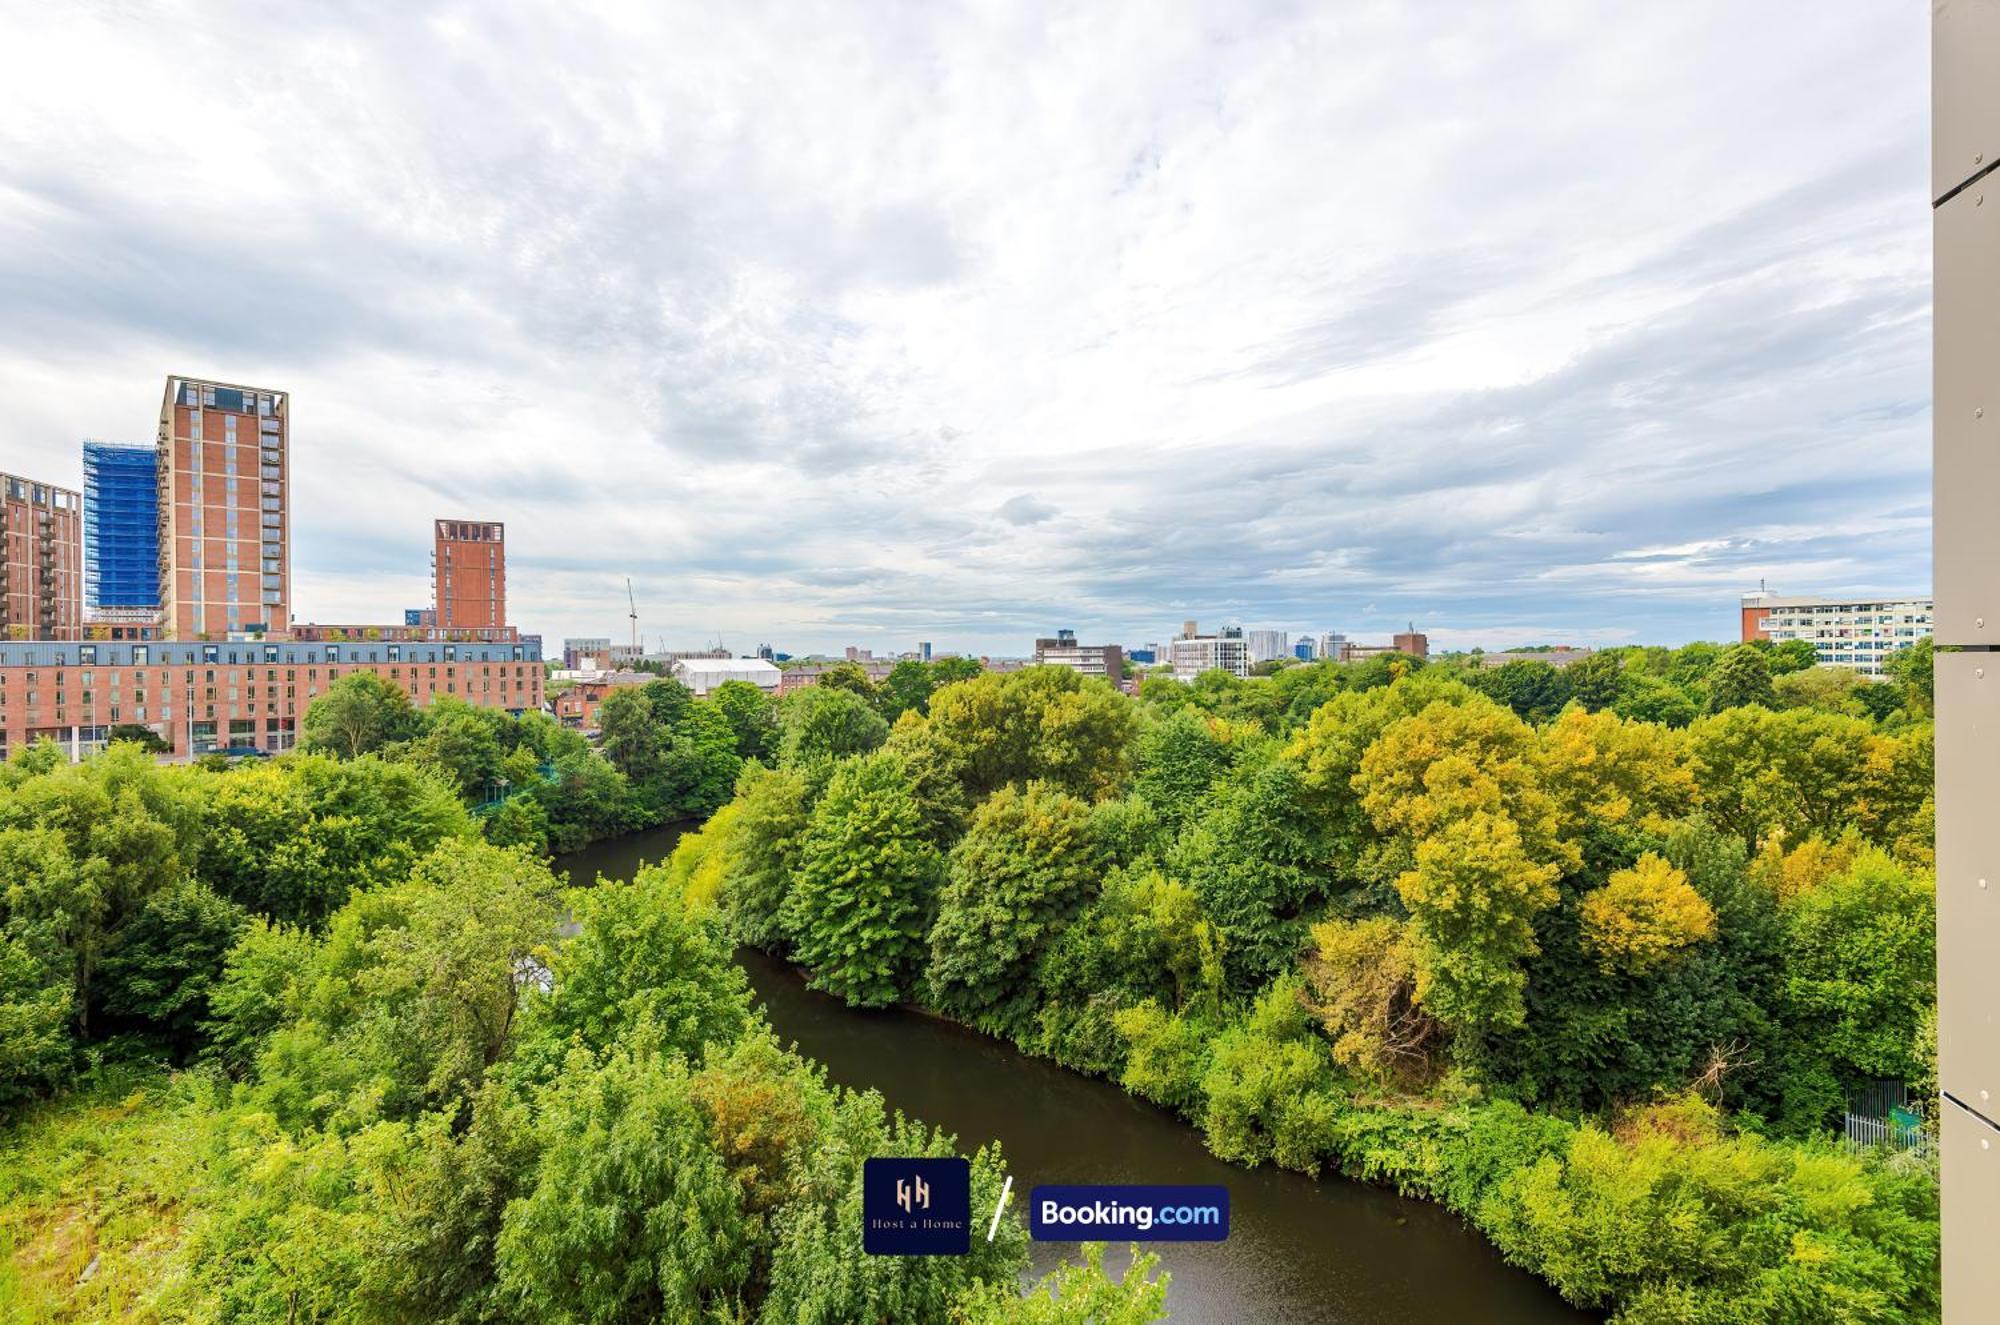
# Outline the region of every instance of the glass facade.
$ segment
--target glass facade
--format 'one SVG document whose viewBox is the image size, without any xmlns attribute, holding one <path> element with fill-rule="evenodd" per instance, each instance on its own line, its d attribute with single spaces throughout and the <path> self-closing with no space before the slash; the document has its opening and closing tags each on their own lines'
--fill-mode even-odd
<svg viewBox="0 0 2000 1325">
<path fill-rule="evenodd" d="M 152 612 L 158 610 L 160 579 L 156 449 L 152 446 L 86 441 L 83 448 L 84 492 L 85 598 L 89 612 Z"/>
</svg>

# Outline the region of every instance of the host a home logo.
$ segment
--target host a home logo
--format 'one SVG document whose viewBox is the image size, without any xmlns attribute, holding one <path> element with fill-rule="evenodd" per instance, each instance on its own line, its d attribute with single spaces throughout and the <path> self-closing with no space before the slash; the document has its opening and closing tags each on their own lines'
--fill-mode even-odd
<svg viewBox="0 0 2000 1325">
<path fill-rule="evenodd" d="M 871 1158 L 864 1162 L 864 1251 L 871 1255 L 964 1255 L 970 1250 L 970 1164 L 964 1157 L 939 1158 Z"/>
</svg>

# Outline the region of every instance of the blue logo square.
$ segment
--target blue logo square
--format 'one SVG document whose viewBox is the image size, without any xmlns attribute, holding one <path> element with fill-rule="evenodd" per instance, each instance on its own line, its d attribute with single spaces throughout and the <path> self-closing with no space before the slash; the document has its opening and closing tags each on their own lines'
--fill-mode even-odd
<svg viewBox="0 0 2000 1325">
<path fill-rule="evenodd" d="M 971 1228 L 970 1163 L 963 1157 L 938 1158 L 871 1158 L 865 1161 L 863 1178 L 864 1252 L 874 1255 L 963 1255 L 969 1253 Z"/>
</svg>

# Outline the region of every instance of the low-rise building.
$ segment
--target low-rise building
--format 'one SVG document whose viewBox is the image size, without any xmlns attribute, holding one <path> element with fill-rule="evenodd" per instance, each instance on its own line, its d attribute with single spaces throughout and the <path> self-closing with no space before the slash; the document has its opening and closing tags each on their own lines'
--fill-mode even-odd
<svg viewBox="0 0 2000 1325">
<path fill-rule="evenodd" d="M 1865 677 L 1882 677 L 1886 660 L 1897 651 L 1933 634 L 1934 601 L 1930 595 L 1832 598 L 1816 597 L 1783 597 L 1762 592 L 1742 596 L 1741 605 L 1741 640 L 1747 642 L 1762 638 L 1776 643 L 1799 638 L 1813 645 L 1819 666 L 1851 668 Z"/>
<path fill-rule="evenodd" d="M 675 661 L 671 667 L 671 674 L 699 698 L 707 697 L 717 687 L 728 681 L 745 681 L 774 696 L 780 691 L 781 671 L 769 661 L 752 658 L 688 658 Z"/>
<path fill-rule="evenodd" d="M 544 669 L 523 643 L 321 643 L 241 640 L 216 642 L 0 640 L 0 756 L 47 737 L 78 758 L 103 746 L 115 726 L 145 727 L 183 756 L 226 748 L 278 752 L 294 746 L 306 708 L 342 676 L 370 672 L 405 690 L 421 706 L 444 694 L 516 713 L 542 708 Z"/>
<path fill-rule="evenodd" d="M 1428 653 L 1428 643 L 1426 634 L 1412 630 L 1395 634 L 1389 645 L 1370 645 L 1357 643 L 1341 637 L 1334 657 L 1337 662 L 1364 661 L 1375 657 L 1397 655 L 1425 658 Z"/>
<path fill-rule="evenodd" d="M 599 710 L 606 699 L 622 687 L 641 686 L 660 678 L 650 673 L 619 670 L 582 671 L 564 679 L 569 683 L 554 695 L 550 705 L 558 721 L 566 727 L 586 731 L 598 730 Z"/>
<path fill-rule="evenodd" d="M 1056 637 L 1036 639 L 1033 656 L 1035 665 L 1059 666 L 1069 668 L 1085 675 L 1105 678 L 1115 684 L 1122 682 L 1124 671 L 1124 657 L 1122 647 L 1116 644 L 1084 645 L 1078 643 L 1074 631 L 1061 628 Z"/>
</svg>

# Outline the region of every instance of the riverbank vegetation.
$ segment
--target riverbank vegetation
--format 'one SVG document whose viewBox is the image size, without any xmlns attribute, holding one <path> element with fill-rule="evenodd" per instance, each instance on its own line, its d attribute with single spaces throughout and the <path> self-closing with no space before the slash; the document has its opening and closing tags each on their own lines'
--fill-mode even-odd
<svg viewBox="0 0 2000 1325">
<path fill-rule="evenodd" d="M 518 715 L 445 696 L 420 709 L 400 689 L 367 672 L 342 677 L 311 705 L 302 727 L 301 748 L 347 760 L 364 756 L 433 770 L 479 816 L 487 839 L 542 854 L 574 851 L 590 842 L 674 821 L 705 819 L 729 800 L 745 762 L 807 759 L 871 748 L 904 712 L 922 713 L 936 688 L 978 673 L 976 660 L 946 658 L 899 663 L 878 688 L 855 663 L 831 666 L 816 685 L 780 700 L 747 681 L 728 681 L 698 700 L 682 683 L 667 677 L 612 692 L 598 711 L 598 742 L 538 711 Z"/>
<path fill-rule="evenodd" d="M 565 892 L 535 852 L 492 843 L 440 758 L 386 758 L 355 745 L 341 758 L 312 752 L 225 770 L 163 766 L 124 744 L 75 767 L 45 745 L 0 766 L 0 1314 L 9 1321 L 564 1322 L 1133 1321 L 1156 1318 L 1163 1286 L 1148 1261 L 1119 1276 L 1088 1258 L 1022 1297 L 1026 1230 L 1012 1217 L 967 1257 L 887 1258 L 861 1254 L 860 1171 L 867 1156 L 954 1153 L 954 1140 L 886 1110 L 877 1094 L 839 1089 L 771 1036 L 714 926 L 690 913 L 680 880 L 650 870 L 634 881 Z M 972 1153 L 974 1209 L 992 1210 L 1005 1172 L 990 1146 Z M 446 710 L 400 741 L 456 750 L 463 715 Z"/>
<path fill-rule="evenodd" d="M 917 1001 L 1082 1071 L 1104 1075 L 1188 1118 L 1223 1158 L 1382 1181 L 1448 1204 L 1570 1299 L 1630 1322 L 1899 1322 L 1937 1317 L 1937 1180 L 1920 1154 L 1848 1153 L 1831 1133 L 1851 1096 L 1887 1080 L 1928 1091 L 1935 1038 L 1929 659 L 1900 655 L 1887 682 L 1826 679 L 1792 648 L 1697 646 L 1603 652 L 1560 669 L 1535 661 L 1484 669 L 1477 658 L 1290 667 L 1266 678 L 1145 679 L 1138 700 L 1056 668 L 976 677 L 944 687 L 891 724 L 825 723 L 742 770 L 732 802 L 678 848 L 670 877 L 694 908 L 712 908 L 735 937 L 800 961 L 815 983 L 860 1006 Z"/>
</svg>

